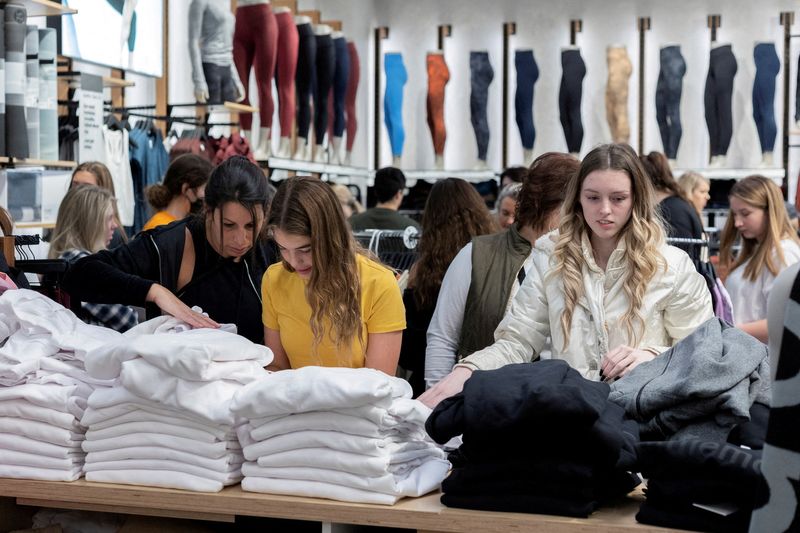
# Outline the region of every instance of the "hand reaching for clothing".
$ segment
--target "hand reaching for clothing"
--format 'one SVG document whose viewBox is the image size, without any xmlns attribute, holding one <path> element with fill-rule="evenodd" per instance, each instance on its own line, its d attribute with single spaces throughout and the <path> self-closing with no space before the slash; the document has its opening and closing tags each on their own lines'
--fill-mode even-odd
<svg viewBox="0 0 800 533">
<path fill-rule="evenodd" d="M 472 370 L 465 367 L 456 367 L 444 378 L 438 383 L 421 395 L 417 399 L 430 408 L 435 408 L 438 403 L 447 398 L 459 393 L 463 390 L 464 384 L 471 376 Z"/>
<path fill-rule="evenodd" d="M 625 345 L 620 345 L 610 351 L 602 358 L 600 372 L 601 379 L 605 381 L 612 381 L 624 376 L 641 363 L 654 359 L 656 355 L 652 352 L 647 350 L 635 349 Z"/>
<path fill-rule="evenodd" d="M 162 311 L 184 322 L 194 328 L 211 328 L 216 329 L 220 327 L 218 323 L 206 316 L 193 310 L 184 303 L 170 291 L 158 284 L 153 284 L 150 288 L 146 297 L 146 301 L 155 303 Z"/>
</svg>

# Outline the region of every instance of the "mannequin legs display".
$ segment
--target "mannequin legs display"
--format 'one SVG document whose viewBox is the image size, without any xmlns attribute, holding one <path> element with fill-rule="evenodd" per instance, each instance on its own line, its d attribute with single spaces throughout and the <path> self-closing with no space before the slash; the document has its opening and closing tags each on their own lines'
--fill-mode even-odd
<svg viewBox="0 0 800 533">
<path fill-rule="evenodd" d="M 575 154 L 580 152 L 584 132 L 581 117 L 582 82 L 587 70 L 579 50 L 563 50 L 561 55 L 562 63 L 562 77 L 559 94 L 559 102 L 560 118 L 569 152 Z"/>
<path fill-rule="evenodd" d="M 774 111 L 775 85 L 775 80 L 780 68 L 780 61 L 773 43 L 760 43 L 754 47 L 754 57 L 756 69 L 752 95 L 753 109 L 753 115 L 757 128 L 762 154 L 768 154 L 771 161 L 777 133 L 777 128 Z"/>
<path fill-rule="evenodd" d="M 493 79 L 494 73 L 490 64 L 488 52 L 470 52 L 471 91 L 470 102 L 471 122 L 475 133 L 478 151 L 478 167 L 485 167 L 486 163 L 490 134 L 487 115 L 488 105 L 488 89 Z"/>
<path fill-rule="evenodd" d="M 4 9 L 5 15 L 5 55 L 6 73 L 5 82 L 6 104 L 6 155 L 21 158 L 27 158 L 29 153 L 25 112 L 25 63 L 24 46 L 26 35 L 26 11 L 24 7 L 12 4 L 6 4 Z"/>
<path fill-rule="evenodd" d="M 533 118 L 534 86 L 539 76 L 539 71 L 532 50 L 516 50 L 515 55 L 515 64 L 517 80 L 517 85 L 515 95 L 515 117 L 523 148 L 527 152 L 533 149 L 536 133 Z"/>
<path fill-rule="evenodd" d="M 709 71 L 707 77 L 704 96 L 705 104 L 705 114 L 710 140 L 710 150 L 711 156 L 724 156 L 727 152 L 732 136 L 732 98 L 734 77 L 737 71 L 737 63 L 730 45 L 724 45 L 711 50 Z"/>
<path fill-rule="evenodd" d="M 628 114 L 628 85 L 632 70 L 632 65 L 625 48 L 613 47 L 607 50 L 608 77 L 605 97 L 606 105 L 607 120 L 610 128 L 613 142 L 618 143 L 628 143 L 630 138 L 630 124 Z"/>
<path fill-rule="evenodd" d="M 327 156 L 323 150 L 323 146 L 328 120 L 327 108 L 329 96 L 333 83 L 336 65 L 336 55 L 333 40 L 330 35 L 316 35 L 317 46 L 316 53 L 316 87 L 314 93 L 314 108 L 315 112 L 314 123 L 316 148 L 314 160 L 318 162 L 327 162 Z"/>
<path fill-rule="evenodd" d="M 314 73 L 316 69 L 316 38 L 311 24 L 302 24 L 297 26 L 299 38 L 298 58 L 296 74 L 297 114 L 297 124 L 298 146 L 294 158 L 301 159 L 307 142 L 311 118 L 311 102 Z M 299 140 L 303 139 L 303 149 L 301 152 Z"/>
<path fill-rule="evenodd" d="M 291 138 L 281 136 L 278 149 L 275 154 L 275 157 L 279 158 L 288 159 L 292 157 L 291 150 Z"/>
<path fill-rule="evenodd" d="M 342 138 L 346 127 L 345 111 L 346 105 L 346 99 L 350 70 L 350 57 L 347 42 L 344 36 L 333 40 L 335 51 L 335 73 L 333 81 L 332 100 L 332 119 L 331 138 L 332 142 L 331 159 L 331 164 L 341 164 L 343 159 L 340 151 Z"/>
<path fill-rule="evenodd" d="M 258 139 L 258 145 L 256 146 L 253 154 L 256 160 L 261 161 L 269 159 L 271 155 L 271 143 L 270 128 L 260 128 Z M 251 140 L 251 146 L 252 144 L 252 138 Z"/>
<path fill-rule="evenodd" d="M 56 38 L 56 30 L 51 28 L 38 29 L 39 41 L 40 83 L 39 88 L 40 157 L 45 160 L 55 160 L 59 159 L 58 132 L 57 96 L 56 51 L 57 47 Z"/>
<path fill-rule="evenodd" d="M 5 71 L 5 35 L 4 12 L 0 6 L 0 58 L 4 58 L 0 63 L 0 156 L 6 156 L 6 142 L 5 138 L 6 122 L 5 80 L 6 76 Z"/>
<path fill-rule="evenodd" d="M 209 93 L 208 104 L 220 104 L 226 101 L 235 101 L 236 97 L 236 88 L 232 77 L 230 74 L 230 66 L 223 66 L 205 62 L 202 65 L 205 78 L 208 86 Z"/>
<path fill-rule="evenodd" d="M 427 100 L 427 117 L 428 125 L 432 135 L 435 159 L 443 157 L 446 138 L 446 130 L 444 116 L 445 87 L 451 77 L 444 58 L 443 54 L 427 54 L 428 89 Z"/>
<path fill-rule="evenodd" d="M 236 19 L 233 46 L 234 61 L 240 78 L 245 88 L 246 97 L 242 103 L 249 106 L 250 68 L 254 70 L 257 88 L 260 126 L 264 128 L 270 128 L 274 111 L 274 104 L 272 96 L 272 80 L 277 58 L 278 29 L 276 20 L 269 3 L 246 6 L 241 6 L 236 9 Z M 242 129 L 250 130 L 252 123 L 252 114 L 243 112 L 240 116 Z"/>
<path fill-rule="evenodd" d="M 668 158 L 672 160 L 676 159 L 678 148 L 682 135 L 682 127 L 680 117 L 680 104 L 682 92 L 682 80 L 686 70 L 686 64 L 678 46 L 668 46 L 661 49 L 660 54 L 660 71 L 656 89 L 656 115 L 664 151 Z"/>
<path fill-rule="evenodd" d="M 405 137 L 402 118 L 403 88 L 408 78 L 407 72 L 400 53 L 387 53 L 384 57 L 384 66 L 386 78 L 386 87 L 384 97 L 384 121 L 388 131 L 393 157 L 398 160 L 402 154 Z"/>
<path fill-rule="evenodd" d="M 40 159 L 39 95 L 39 44 L 38 27 L 34 25 L 27 25 L 26 30 L 26 101 L 25 106 L 29 152 L 29 158 Z"/>
<path fill-rule="evenodd" d="M 295 82 L 298 57 L 299 37 L 297 27 L 294 22 L 291 12 L 285 12 L 275 15 L 278 29 L 277 54 L 277 63 L 275 75 L 278 96 L 280 133 L 281 139 L 291 137 L 293 120 L 294 120 L 296 104 L 295 99 Z"/>
<path fill-rule="evenodd" d="M 360 75 L 360 64 L 357 50 L 353 42 L 347 42 L 348 48 L 350 69 L 345 100 L 346 126 L 347 137 L 346 142 L 346 152 L 344 164 L 349 165 L 351 161 L 351 155 L 355 139 L 357 129 L 356 100 L 358 86 Z"/>
</svg>

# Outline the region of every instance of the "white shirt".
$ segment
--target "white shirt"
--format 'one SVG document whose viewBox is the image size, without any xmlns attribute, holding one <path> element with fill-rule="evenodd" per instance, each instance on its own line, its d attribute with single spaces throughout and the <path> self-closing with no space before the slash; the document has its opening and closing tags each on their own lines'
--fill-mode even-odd
<svg viewBox="0 0 800 533">
<path fill-rule="evenodd" d="M 730 272 L 725 284 L 729 293 L 733 307 L 733 317 L 736 324 L 747 323 L 767 318 L 767 301 L 776 277 L 765 267 L 755 281 L 751 281 L 744 278 L 744 272 L 749 260 Z M 784 239 L 780 243 L 786 263 L 779 266 L 779 273 L 787 267 L 800 261 L 800 247 L 794 240 Z M 774 264 L 779 264 L 777 254 L 773 253 Z"/>
</svg>

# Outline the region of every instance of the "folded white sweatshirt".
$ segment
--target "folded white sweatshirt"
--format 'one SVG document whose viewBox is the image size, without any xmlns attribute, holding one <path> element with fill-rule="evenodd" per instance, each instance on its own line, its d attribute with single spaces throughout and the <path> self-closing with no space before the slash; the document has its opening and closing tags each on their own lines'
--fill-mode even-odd
<svg viewBox="0 0 800 533">
<path fill-rule="evenodd" d="M 39 406 L 25 400 L 17 399 L 19 400 L 10 400 L 0 401 L 0 417 L 12 417 L 38 421 L 66 429 L 77 431 L 82 429 L 76 418 L 72 414 L 45 407 Z"/>
<path fill-rule="evenodd" d="M 388 408 L 383 408 L 370 405 L 346 409 L 337 409 L 336 412 L 369 420 L 382 427 L 386 427 L 403 426 L 424 428 L 426 420 L 430 415 L 432 410 L 418 400 L 407 398 L 396 398 Z"/>
<path fill-rule="evenodd" d="M 72 447 L 84 439 L 83 431 L 79 432 L 73 431 L 37 421 L 8 417 L 0 417 L 0 433 L 9 433 L 24 436 L 29 438 L 63 446 Z"/>
<path fill-rule="evenodd" d="M 273 355 L 270 349 L 235 334 L 215 329 L 203 328 L 176 333 L 159 333 L 129 337 L 98 347 L 87 356 L 86 369 L 94 377 L 108 379 L 119 376 L 123 362 L 141 358 L 172 375 L 190 380 L 203 381 L 218 379 L 242 379 L 245 384 L 267 373 L 262 368 L 272 362 Z M 251 361 L 246 365 L 221 365 L 213 363 Z M 224 375 L 227 370 L 231 376 Z"/>
<path fill-rule="evenodd" d="M 77 361 L 63 361 L 57 358 L 61 355 L 61 351 L 53 356 L 41 359 L 38 361 L 41 371 L 51 373 L 57 373 L 69 376 L 80 382 L 85 383 L 94 387 L 109 387 L 115 384 L 114 380 L 97 379 L 89 375 L 84 368 L 83 362 Z"/>
<path fill-rule="evenodd" d="M 376 456 L 366 456 L 324 448 L 305 448 L 259 457 L 257 461 L 259 466 L 266 467 L 308 467 L 342 471 L 357 475 L 376 477 L 389 473 L 398 475 L 402 475 L 428 460 L 445 458 L 443 452 L 432 449 L 402 452 L 394 455 Z"/>
<path fill-rule="evenodd" d="M 87 472 L 85 477 L 88 481 L 101 482 L 180 489 L 201 492 L 219 492 L 224 487 L 221 482 L 196 476 L 182 472 L 171 471 L 141 470 L 105 470 L 99 471 Z"/>
<path fill-rule="evenodd" d="M 65 386 L 54 384 L 27 384 L 10 387 L 0 387 L 0 401 L 22 399 L 37 405 L 71 414 L 80 419 L 86 406 L 86 400 L 92 392 L 92 387 L 83 384 L 79 385 Z"/>
<path fill-rule="evenodd" d="M 239 482 L 242 477 L 240 467 L 230 471 L 219 471 L 172 460 L 135 459 L 103 462 L 92 462 L 84 465 L 84 472 L 124 470 L 161 471 L 168 471 L 181 472 L 216 481 L 228 485 Z"/>
<path fill-rule="evenodd" d="M 68 454 L 66 458 L 57 458 L 31 453 L 9 450 L 0 450 L 0 463 L 7 465 L 26 466 L 53 469 L 60 469 L 70 471 L 83 465 L 84 461 L 85 453 L 81 452 L 73 453 Z"/>
<path fill-rule="evenodd" d="M 226 454 L 228 449 L 225 441 L 213 443 L 198 442 L 191 439 L 154 433 L 139 433 L 139 434 L 95 440 L 85 440 L 82 445 L 84 451 L 89 452 L 111 450 L 135 446 L 159 446 L 179 450 L 185 450 L 200 456 L 214 459 L 222 457 Z"/>
<path fill-rule="evenodd" d="M 81 477 L 82 471 L 82 467 L 76 467 L 71 470 L 56 469 L 0 464 L 0 477 L 51 481 L 74 481 Z"/>
<path fill-rule="evenodd" d="M 315 411 L 288 416 L 273 420 L 261 425 L 255 425 L 255 421 L 251 421 L 252 429 L 250 435 L 256 441 L 296 431 L 308 430 L 325 431 L 336 431 L 353 435 L 375 438 L 381 438 L 395 436 L 406 436 L 410 439 L 424 437 L 421 431 L 410 433 L 401 428 L 382 428 L 369 420 L 332 412 L 323 412 Z"/>
<path fill-rule="evenodd" d="M 146 423 L 155 422 L 193 429 L 212 434 L 217 440 L 225 440 L 231 432 L 224 426 L 206 424 L 177 417 L 173 412 L 165 411 L 161 413 L 152 412 L 132 406 L 134 410 L 126 410 L 118 411 L 122 414 L 115 415 L 90 425 L 90 430 L 101 430 L 123 424 L 135 422 L 142 422 Z M 116 406 L 105 409 L 112 410 L 122 406 Z M 92 408 L 88 408 L 86 413 L 89 414 Z"/>
<path fill-rule="evenodd" d="M 86 438 L 90 440 L 97 440 L 115 437 L 120 437 L 147 432 L 169 435 L 191 439 L 200 442 L 205 442 L 212 443 L 220 440 L 214 435 L 208 432 L 183 426 L 179 424 L 170 424 L 152 421 L 144 421 L 142 422 L 134 422 L 122 423 L 102 429 L 95 429 L 90 427 L 86 432 Z"/>
<path fill-rule="evenodd" d="M 39 368 L 39 360 L 35 359 L 21 362 L 6 362 L 4 358 L 0 357 L 0 386 L 7 387 L 26 383 L 28 375 L 34 374 Z"/>
<path fill-rule="evenodd" d="M 177 461 L 216 471 L 231 471 L 239 468 L 243 461 L 243 455 L 232 450 L 218 458 L 212 458 L 204 457 L 192 452 L 157 446 L 132 446 L 101 451 L 93 451 L 87 454 L 85 460 L 87 464 L 97 462 L 106 462 L 141 459 L 154 460 L 164 460 Z"/>
<path fill-rule="evenodd" d="M 82 449 L 79 442 L 72 446 L 62 446 L 29 438 L 20 435 L 8 433 L 0 433 L 0 450 L 11 450 L 51 457 L 62 459 L 67 458 L 73 453 L 79 452 L 82 453 Z M 2 451 L 0 451 L 0 456 L 2 456 Z"/>
<path fill-rule="evenodd" d="M 272 373 L 265 378 L 249 384 L 235 396 L 231 409 L 245 418 L 254 418 L 312 411 L 321 411 L 370 405 L 388 407 L 392 402 L 393 398 L 404 397 L 410 398 L 412 394 L 411 386 L 404 380 L 389 376 L 377 370 L 365 368 L 354 369 L 306 366 L 302 368 Z"/>
</svg>

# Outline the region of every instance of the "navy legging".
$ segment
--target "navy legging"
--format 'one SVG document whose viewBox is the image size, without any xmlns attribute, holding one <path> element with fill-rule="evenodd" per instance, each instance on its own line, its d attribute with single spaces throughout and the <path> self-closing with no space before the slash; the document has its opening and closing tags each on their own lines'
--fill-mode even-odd
<svg viewBox="0 0 800 533">
<path fill-rule="evenodd" d="M 515 96 L 515 116 L 521 138 L 523 148 L 527 150 L 533 149 L 535 138 L 535 130 L 533 118 L 534 85 L 540 74 L 532 50 L 517 50 L 515 54 L 515 63 L 517 79 L 517 86 Z"/>
<path fill-rule="evenodd" d="M 579 50 L 562 50 L 562 77 L 559 94 L 559 102 L 560 118 L 569 152 L 574 153 L 580 152 L 584 133 L 581 116 L 582 82 L 587 70 Z"/>
<path fill-rule="evenodd" d="M 297 117 L 297 136 L 307 140 L 311 119 L 311 101 L 314 76 L 316 68 L 316 37 L 310 23 L 297 25 L 299 39 L 297 68 L 296 73 Z"/>
<path fill-rule="evenodd" d="M 732 138 L 733 129 L 732 118 L 732 104 L 733 82 L 738 67 L 730 45 L 724 45 L 711 50 L 709 70 L 707 77 L 704 96 L 705 104 L 705 114 L 710 140 L 710 150 L 711 156 L 718 156 L 726 154 Z"/>
<path fill-rule="evenodd" d="M 333 40 L 335 51 L 335 73 L 333 81 L 333 137 L 342 137 L 346 126 L 345 117 L 345 107 L 350 68 L 350 56 L 346 39 L 342 36 Z"/>
<path fill-rule="evenodd" d="M 678 45 L 663 47 L 660 52 L 660 70 L 656 90 L 656 116 L 665 154 L 670 159 L 676 159 L 679 145 L 682 135 L 682 128 L 680 116 L 680 105 L 682 93 L 682 81 L 686 71 L 686 64 Z"/>
<path fill-rule="evenodd" d="M 493 79 L 494 73 L 489 60 L 488 52 L 470 52 L 471 90 L 470 102 L 471 122 L 475 133 L 478 151 L 478 159 L 486 162 L 490 134 L 487 115 L 488 107 L 488 89 Z"/>
<path fill-rule="evenodd" d="M 384 67 L 386 75 L 386 86 L 384 98 L 384 121 L 388 131 L 393 157 L 399 157 L 402 153 L 405 137 L 402 118 L 403 88 L 407 80 L 407 73 L 400 53 L 386 53 L 384 57 Z"/>
<path fill-rule="evenodd" d="M 314 114 L 315 140 L 316 144 L 321 145 L 328 127 L 328 100 L 333 84 L 336 65 L 336 54 L 332 37 L 328 35 L 316 35 L 316 86 L 314 92 Z"/>
<path fill-rule="evenodd" d="M 754 120 L 756 124 L 762 152 L 773 152 L 777 133 L 777 128 L 774 111 L 775 79 L 780 69 L 780 61 L 773 43 L 760 43 L 754 47 L 754 57 L 756 69 L 752 95 Z"/>
</svg>

